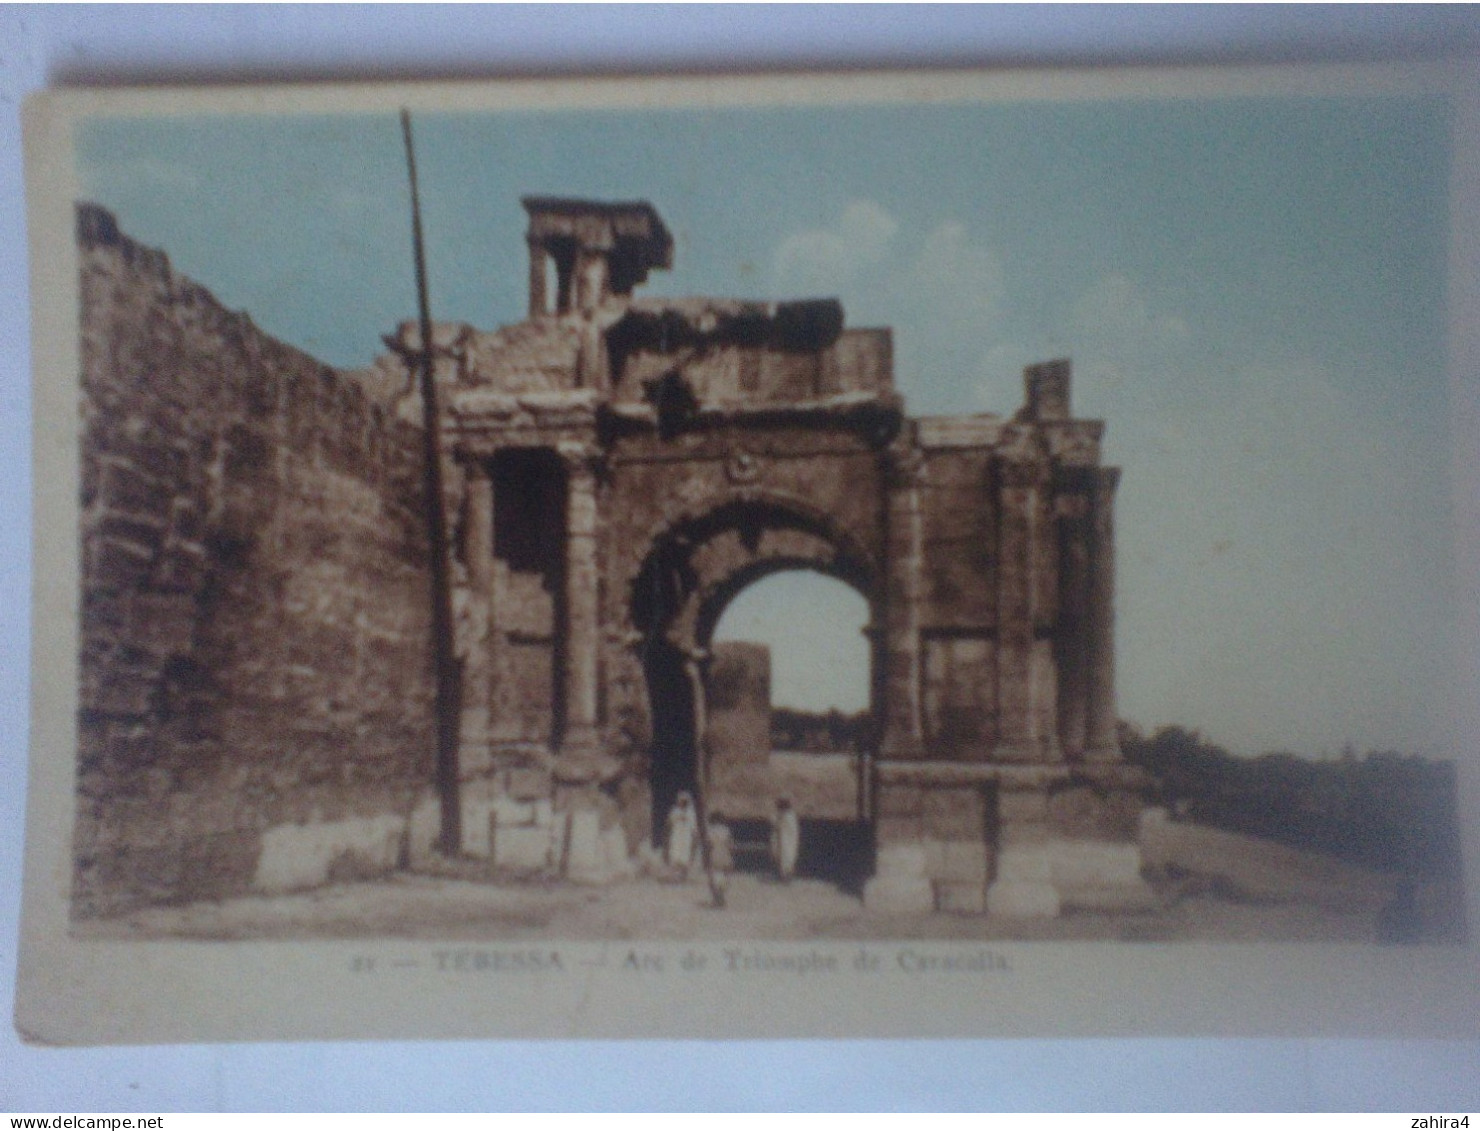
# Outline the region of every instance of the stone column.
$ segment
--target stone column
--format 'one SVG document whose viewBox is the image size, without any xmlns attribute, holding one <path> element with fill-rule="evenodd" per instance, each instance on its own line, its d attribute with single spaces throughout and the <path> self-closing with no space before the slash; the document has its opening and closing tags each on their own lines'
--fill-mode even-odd
<svg viewBox="0 0 1480 1131">
<path fill-rule="evenodd" d="M 467 463 L 463 470 L 463 560 L 465 584 L 455 598 L 462 674 L 460 738 L 463 777 L 485 770 L 490 762 L 493 677 L 492 652 L 494 645 L 492 630 L 493 590 L 493 489 L 487 465 L 480 460 Z M 464 825 L 465 843 L 470 826 Z"/>
<path fill-rule="evenodd" d="M 578 386 L 604 392 L 609 384 L 608 359 L 605 335 L 595 312 L 587 312 L 580 324 L 580 342 L 577 355 L 576 382 Z"/>
<path fill-rule="evenodd" d="M 1050 485 L 1048 464 L 1039 457 L 1004 458 L 997 464 L 999 488 L 997 503 L 999 510 L 997 620 L 998 740 L 993 759 L 1008 762 L 1055 760 L 1059 757 L 1053 701 L 1055 692 L 1051 661 L 1045 654 L 1046 641 L 1038 641 L 1036 629 L 1050 578 L 1043 576 L 1051 559 L 1044 544 L 1050 534 L 1046 503 Z"/>
<path fill-rule="evenodd" d="M 561 443 L 559 450 L 567 471 L 566 524 L 564 679 L 564 732 L 561 739 L 560 760 L 570 769 L 594 762 L 601 753 L 598 726 L 598 682 L 600 641 L 597 546 L 598 511 L 594 455 L 586 445 Z"/>
<path fill-rule="evenodd" d="M 469 464 L 466 470 L 466 482 L 464 502 L 464 554 L 471 586 L 477 595 L 492 599 L 493 555 L 493 492 L 492 481 L 487 465 L 481 461 Z"/>
<path fill-rule="evenodd" d="M 1116 727 L 1114 632 L 1115 559 L 1113 505 L 1120 472 L 1118 468 L 1096 468 L 1091 504 L 1092 518 L 1087 637 L 1088 690 L 1086 758 L 1111 761 L 1120 757 Z"/>
<path fill-rule="evenodd" d="M 1055 659 L 1058 675 L 1058 728 L 1060 743 L 1067 757 L 1073 759 L 1082 758 L 1087 745 L 1088 680 L 1086 643 L 1090 554 L 1090 498 L 1087 492 L 1088 486 L 1076 469 L 1060 483 L 1055 505 L 1060 549 L 1058 617 L 1055 632 Z"/>
<path fill-rule="evenodd" d="M 548 314 L 547 274 L 548 253 L 543 245 L 532 239 L 528 241 L 529 253 L 529 317 L 534 318 Z"/>
<path fill-rule="evenodd" d="M 923 739 L 921 609 L 923 597 L 923 523 L 921 489 L 925 471 L 921 451 L 906 439 L 905 445 L 886 453 L 887 529 L 882 691 L 885 726 L 880 755 L 882 763 L 918 760 L 928 756 Z M 864 885 L 864 906 L 879 912 L 921 914 L 934 910 L 935 899 L 924 838 L 921 789 L 917 783 L 887 779 L 882 774 L 873 798 L 877 844 L 874 876 Z"/>
<path fill-rule="evenodd" d="M 921 494 L 924 466 L 920 451 L 912 446 L 887 453 L 887 547 L 883 691 L 884 731 L 881 754 L 884 759 L 916 759 L 924 754 L 922 702 L 922 646 L 920 628 L 924 562 Z"/>
<path fill-rule="evenodd" d="M 588 252 L 579 256 L 576 266 L 575 297 L 575 309 L 582 312 L 592 312 L 606 299 L 609 287 L 608 278 L 609 266 L 607 256 L 598 252 Z"/>
</svg>

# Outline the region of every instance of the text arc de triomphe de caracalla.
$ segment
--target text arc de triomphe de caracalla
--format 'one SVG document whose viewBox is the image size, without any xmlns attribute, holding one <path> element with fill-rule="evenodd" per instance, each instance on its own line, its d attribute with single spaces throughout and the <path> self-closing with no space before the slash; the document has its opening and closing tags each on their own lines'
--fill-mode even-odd
<svg viewBox="0 0 1480 1131">
<path fill-rule="evenodd" d="M 432 343 L 440 399 L 461 694 L 459 778 L 465 842 L 482 853 L 519 855 L 517 828 L 489 835 L 490 813 L 546 804 L 564 821 L 560 866 L 575 879 L 618 872 L 681 790 L 698 790 L 727 771 L 706 739 L 713 631 L 728 601 L 752 582 L 783 569 L 811 569 L 854 587 L 870 608 L 873 736 L 860 803 L 876 849 L 864 903 L 877 908 L 1050 915 L 1069 905 L 1111 906 L 1143 896 L 1135 834 L 1141 776 L 1119 758 L 1115 718 L 1113 505 L 1119 470 L 1100 465 L 1101 422 L 1071 417 L 1069 362 L 1052 360 L 1025 370 L 1025 404 L 1012 416 L 908 417 L 894 388 L 889 330 L 847 328 L 837 300 L 767 303 L 704 298 L 642 299 L 632 294 L 652 270 L 672 267 L 673 239 L 651 204 L 528 197 L 529 318 L 491 333 L 439 322 Z M 387 368 L 422 352 L 415 322 L 391 337 Z M 399 409 L 409 419 L 421 411 L 414 391 Z M 723 756 L 764 761 L 765 749 Z"/>
</svg>

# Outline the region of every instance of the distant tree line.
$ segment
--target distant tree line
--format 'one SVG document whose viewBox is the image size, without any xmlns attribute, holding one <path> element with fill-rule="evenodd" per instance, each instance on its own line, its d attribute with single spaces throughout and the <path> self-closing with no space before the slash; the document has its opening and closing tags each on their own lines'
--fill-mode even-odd
<svg viewBox="0 0 1480 1131">
<path fill-rule="evenodd" d="M 1238 757 L 1183 727 L 1162 727 L 1148 737 L 1132 724 L 1120 723 L 1119 738 L 1127 760 L 1146 769 L 1156 779 L 1160 800 L 1176 813 L 1205 824 L 1281 842 L 1293 847 L 1326 853 L 1365 867 L 1440 877 L 1456 877 L 1461 867 L 1455 765 L 1390 751 L 1373 751 L 1359 757 L 1350 747 L 1337 758 L 1311 759 L 1284 752 L 1271 752 L 1252 758 Z"/>
<path fill-rule="evenodd" d="M 847 713 L 832 708 L 824 713 L 806 711 L 783 707 L 773 707 L 770 717 L 770 740 L 772 749 L 813 753 L 838 753 L 857 754 L 871 747 L 872 717 L 869 711 Z"/>
</svg>

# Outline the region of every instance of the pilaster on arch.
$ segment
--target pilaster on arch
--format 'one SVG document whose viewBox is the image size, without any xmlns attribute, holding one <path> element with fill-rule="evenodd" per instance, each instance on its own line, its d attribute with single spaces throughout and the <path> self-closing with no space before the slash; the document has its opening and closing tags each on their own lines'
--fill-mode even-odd
<svg viewBox="0 0 1480 1131">
<path fill-rule="evenodd" d="M 602 744 L 599 729 L 599 655 L 600 631 L 597 473 L 599 464 L 595 447 L 582 441 L 566 440 L 556 444 L 556 451 L 564 466 L 567 484 L 565 513 L 565 660 L 563 673 L 566 721 L 560 752 L 562 761 L 583 771 L 601 754 Z"/>
</svg>

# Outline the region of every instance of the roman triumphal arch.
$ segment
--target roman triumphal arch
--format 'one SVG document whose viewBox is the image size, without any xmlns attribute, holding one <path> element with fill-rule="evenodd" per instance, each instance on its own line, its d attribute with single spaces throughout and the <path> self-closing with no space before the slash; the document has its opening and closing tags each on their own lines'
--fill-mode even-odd
<svg viewBox="0 0 1480 1131">
<path fill-rule="evenodd" d="M 1101 423 L 1071 417 L 1069 362 L 1051 361 L 1025 371 L 1025 402 L 1015 414 L 911 419 L 894 388 L 889 330 L 847 328 L 838 301 L 647 300 L 632 293 L 651 270 L 671 267 L 673 239 L 651 205 L 528 197 L 529 318 L 492 332 L 438 323 L 432 344 L 442 402 L 461 689 L 460 781 L 465 847 L 515 867 L 522 862 L 517 813 L 540 811 L 562 825 L 553 850 L 566 874 L 591 880 L 624 872 L 678 788 L 704 788 L 712 629 L 728 601 L 746 585 L 779 569 L 810 568 L 854 586 L 871 608 L 872 718 L 865 817 L 876 849 L 865 901 L 881 908 L 1051 914 L 1074 902 L 1106 905 L 1142 897 L 1135 837 L 1137 775 L 1120 760 L 1116 739 L 1113 630 L 1115 469 L 1100 466 Z M 402 355 L 421 350 L 414 324 L 390 341 Z"/>
</svg>

